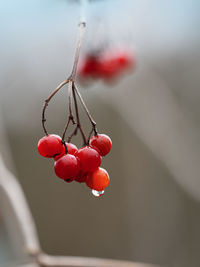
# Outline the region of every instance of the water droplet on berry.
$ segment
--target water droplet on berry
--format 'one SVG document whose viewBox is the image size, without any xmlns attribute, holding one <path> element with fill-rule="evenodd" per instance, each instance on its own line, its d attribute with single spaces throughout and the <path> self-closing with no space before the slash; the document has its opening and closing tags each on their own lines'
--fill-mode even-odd
<svg viewBox="0 0 200 267">
<path fill-rule="evenodd" d="M 92 193 L 95 197 L 99 197 L 103 195 L 104 194 L 104 190 L 102 191 L 97 191 L 93 189 L 92 192 Z"/>
</svg>

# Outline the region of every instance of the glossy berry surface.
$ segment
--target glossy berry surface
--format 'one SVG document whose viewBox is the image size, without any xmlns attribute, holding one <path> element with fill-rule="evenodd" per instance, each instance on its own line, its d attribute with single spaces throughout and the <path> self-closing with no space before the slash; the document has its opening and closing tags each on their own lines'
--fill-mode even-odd
<svg viewBox="0 0 200 267">
<path fill-rule="evenodd" d="M 67 149 L 68 153 L 74 155 L 78 150 L 78 149 L 74 144 L 70 143 L 68 143 L 66 142 Z M 60 154 L 55 156 L 54 159 L 55 160 L 57 160 L 65 154 L 66 154 L 66 152 L 64 149 L 63 153 Z"/>
<path fill-rule="evenodd" d="M 110 151 L 112 146 L 112 142 L 109 136 L 108 136 L 104 134 L 99 134 L 96 136 L 91 137 L 90 141 L 89 143 L 92 148 L 98 151 L 101 156 L 103 156 L 107 155 Z"/>
<path fill-rule="evenodd" d="M 78 148 L 76 147 L 77 146 L 71 143 L 67 143 L 66 141 L 67 150 L 68 148 L 68 153 L 74 155 L 78 150 Z"/>
<path fill-rule="evenodd" d="M 80 166 L 79 162 L 75 156 L 74 155 L 66 154 L 65 155 L 61 157 L 57 160 L 56 160 L 54 164 L 54 168 L 56 175 L 60 178 L 65 180 L 68 179 L 73 179 L 73 181 L 78 174 L 79 174 L 80 170 Z"/>
<path fill-rule="evenodd" d="M 80 162 L 82 172 L 92 172 L 98 168 L 100 166 L 101 162 L 101 157 L 99 153 L 94 149 L 90 147 L 86 146 L 78 150 L 75 155 L 79 160 Z"/>
<path fill-rule="evenodd" d="M 89 173 L 88 174 L 86 178 L 86 183 L 88 187 L 94 190 L 99 191 L 103 191 L 108 185 L 110 181 L 109 175 L 108 174 L 106 170 L 102 168 L 99 168 L 93 172 Z"/>
<path fill-rule="evenodd" d="M 87 173 L 80 172 L 75 178 L 75 182 L 76 181 L 80 183 L 82 183 L 86 182 Z"/>
<path fill-rule="evenodd" d="M 43 137 L 39 140 L 38 145 L 38 151 L 40 155 L 44 157 L 51 158 L 56 156 L 60 154 L 64 154 L 65 152 L 65 148 L 61 141 L 61 137 L 57 135 L 51 134 L 48 135 Z"/>
</svg>

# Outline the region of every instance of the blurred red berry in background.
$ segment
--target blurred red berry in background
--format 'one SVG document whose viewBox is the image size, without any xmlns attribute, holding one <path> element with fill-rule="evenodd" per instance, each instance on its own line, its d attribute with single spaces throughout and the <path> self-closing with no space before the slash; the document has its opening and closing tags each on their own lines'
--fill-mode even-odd
<svg viewBox="0 0 200 267">
<path fill-rule="evenodd" d="M 95 55 L 94 53 L 90 55 L 90 54 L 86 55 L 81 64 L 79 67 L 79 71 L 78 71 L 80 80 L 81 79 L 101 79 L 107 82 L 115 79 L 121 75 L 119 74 L 124 74 L 126 71 L 134 69 L 136 65 L 136 55 L 132 52 L 128 50 L 118 50 L 117 48 L 117 50 L 98 52 Z"/>
</svg>

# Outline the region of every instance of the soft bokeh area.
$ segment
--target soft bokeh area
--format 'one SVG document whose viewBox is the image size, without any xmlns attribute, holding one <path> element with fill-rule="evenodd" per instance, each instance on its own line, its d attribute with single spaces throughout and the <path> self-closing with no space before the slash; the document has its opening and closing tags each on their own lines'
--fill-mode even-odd
<svg viewBox="0 0 200 267">
<path fill-rule="evenodd" d="M 98 257 L 120 259 L 156 264 L 160 266 L 177 267 L 200 267 L 200 261 L 200 110 L 200 0 L 172 0 L 167 1 L 149 0 L 124 0 L 75 1 L 53 0 L 48 1 L 2 0 L 0 4 L 0 152 L 3 156 L 5 164 L 16 176 L 23 189 L 35 221 L 42 248 L 48 254 Z M 83 41 L 81 56 L 102 47 L 112 49 L 122 46 L 137 52 L 137 66 L 134 71 L 123 76 L 114 83 L 108 84 L 101 81 L 94 82 L 88 86 L 79 83 L 79 89 L 92 114 L 96 121 L 99 132 L 109 135 L 112 139 L 113 145 L 111 153 L 103 159 L 102 166 L 109 171 L 111 181 L 103 196 L 96 199 L 85 185 L 76 183 L 67 184 L 56 177 L 53 168 L 53 160 L 42 158 L 37 151 L 37 142 L 44 135 L 41 124 L 41 114 L 44 101 L 62 80 L 69 75 L 73 63 L 80 15 L 86 18 L 87 25 Z M 0 266 L 10 266 L 9 262 L 22 262 L 25 254 L 17 241 L 17 230 L 1 202 L 0 201 Z M 47 123 L 49 132 L 61 135 L 67 118 L 67 86 L 49 104 L 47 112 Z M 82 112 L 81 120 L 86 128 L 89 126 L 87 118 Z M 75 142 L 80 146 L 80 138 L 74 138 Z"/>
</svg>

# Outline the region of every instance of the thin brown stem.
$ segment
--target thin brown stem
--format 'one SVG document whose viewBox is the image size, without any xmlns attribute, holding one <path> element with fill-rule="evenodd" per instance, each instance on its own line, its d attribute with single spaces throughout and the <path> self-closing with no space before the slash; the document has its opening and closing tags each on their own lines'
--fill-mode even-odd
<svg viewBox="0 0 200 267">
<path fill-rule="evenodd" d="M 45 124 L 46 120 L 45 113 L 48 105 L 50 101 L 53 97 L 63 86 L 69 82 L 69 79 L 67 79 L 63 81 L 53 92 L 45 101 L 44 106 L 42 112 L 42 126 L 44 131 L 47 136 L 48 134 Z"/>
<path fill-rule="evenodd" d="M 95 135 L 96 135 L 98 134 L 96 126 L 96 123 L 92 117 L 82 97 L 79 91 L 75 85 L 74 84 L 74 89 L 79 98 L 82 105 L 92 125 L 93 130 Z"/>
<path fill-rule="evenodd" d="M 77 70 L 77 67 L 80 53 L 81 43 L 82 43 L 83 31 L 86 25 L 85 22 L 81 22 L 79 25 L 80 28 L 78 42 L 76 48 L 75 57 L 73 66 L 71 74 L 69 78 L 68 96 L 69 98 L 69 116 L 68 121 L 65 128 L 62 136 L 62 140 L 64 141 L 66 132 L 68 128 L 70 122 L 71 120 L 73 124 L 76 124 L 72 113 L 72 93 L 73 89 L 72 89 L 74 82 Z M 86 139 L 83 131 L 79 121 L 78 123 L 77 121 L 77 125 L 75 129 L 72 133 L 68 138 L 68 142 L 70 142 L 71 138 L 75 135 L 77 134 L 78 129 L 79 129 L 84 139 Z M 76 111 L 78 111 L 78 104 L 77 106 L 77 110 L 75 106 Z M 76 101 L 75 99 L 74 101 Z M 84 141 L 85 144 L 85 140 Z M 78 116 L 79 118 L 79 115 Z"/>
<path fill-rule="evenodd" d="M 72 122 L 72 124 L 76 124 L 76 122 L 75 122 L 72 110 L 72 82 L 70 79 L 68 89 L 69 106 L 69 115 L 68 120 L 63 133 L 62 137 L 62 141 L 64 144 L 65 139 L 65 135 L 70 123 L 71 120 Z"/>
<path fill-rule="evenodd" d="M 72 85 L 72 90 L 74 102 L 76 115 L 77 124 L 77 128 L 80 130 L 83 140 L 84 145 L 88 144 L 87 143 L 87 139 L 85 135 L 81 125 L 80 120 L 79 114 L 77 101 L 76 96 L 74 82 Z M 76 131 L 75 132 L 76 134 Z"/>
<path fill-rule="evenodd" d="M 75 124 L 75 123 L 72 110 L 72 83 L 74 82 L 70 81 L 69 84 L 68 91 L 69 105 L 69 116 L 73 124 Z"/>
<path fill-rule="evenodd" d="M 70 81 L 71 81 L 71 85 L 73 81 L 74 82 L 76 74 L 79 57 L 80 53 L 81 43 L 82 43 L 83 31 L 86 25 L 86 23 L 85 22 L 81 22 L 79 25 L 80 29 L 78 41 L 76 49 L 74 62 L 72 70 L 70 77 L 62 82 L 49 97 L 49 98 L 45 100 L 45 102 L 42 113 L 42 126 L 44 131 L 47 136 L 48 134 L 48 132 L 45 125 L 46 119 L 45 114 L 48 104 L 52 98 L 64 85 Z M 69 104 L 70 116 L 73 124 L 75 124 L 74 120 L 73 120 L 71 104 L 71 93 L 69 93 L 69 100 L 70 98 Z M 65 136 L 65 133 L 67 129 L 66 129 L 64 133 Z"/>
<path fill-rule="evenodd" d="M 92 128 L 88 136 L 87 143 L 89 146 L 89 142 L 91 137 L 94 130 L 93 128 Z"/>
<path fill-rule="evenodd" d="M 68 138 L 68 141 L 66 142 L 70 143 L 73 136 L 75 136 L 77 134 L 79 127 L 78 128 L 77 124 L 75 128 Z"/>
<path fill-rule="evenodd" d="M 42 124 L 45 134 L 48 135 L 48 133 L 45 124 L 46 120 L 45 113 L 48 105 L 50 101 L 59 90 L 67 83 L 69 83 L 68 89 L 69 109 L 69 115 L 62 137 L 62 141 L 64 145 L 65 143 L 65 136 L 70 123 L 71 122 L 76 125 L 76 127 L 68 138 L 68 142 L 70 141 L 73 136 L 77 134 L 78 130 L 80 130 L 83 140 L 84 145 L 88 144 L 92 131 L 96 136 L 97 134 L 96 123 L 92 117 L 79 91 L 75 85 L 75 80 L 77 69 L 80 53 L 81 46 L 83 35 L 84 29 L 86 25 L 84 21 L 79 24 L 80 31 L 79 32 L 79 36 L 76 48 L 74 62 L 71 74 L 68 79 L 63 81 L 55 90 L 49 97 L 49 98 L 45 100 L 45 102 L 42 113 Z M 84 131 L 81 125 L 80 120 L 77 101 L 76 97 L 76 93 L 79 98 L 82 105 L 90 121 L 92 126 L 92 130 L 89 135 L 88 140 L 86 137 L 84 133 Z M 72 95 L 73 97 L 77 122 L 75 122 L 72 109 Z M 66 154 L 67 152 L 67 147 L 66 149 Z"/>
<path fill-rule="evenodd" d="M 63 143 L 65 139 L 65 135 L 68 128 L 71 120 L 70 116 L 69 115 L 67 123 L 64 130 L 62 137 L 62 138 Z"/>
</svg>

